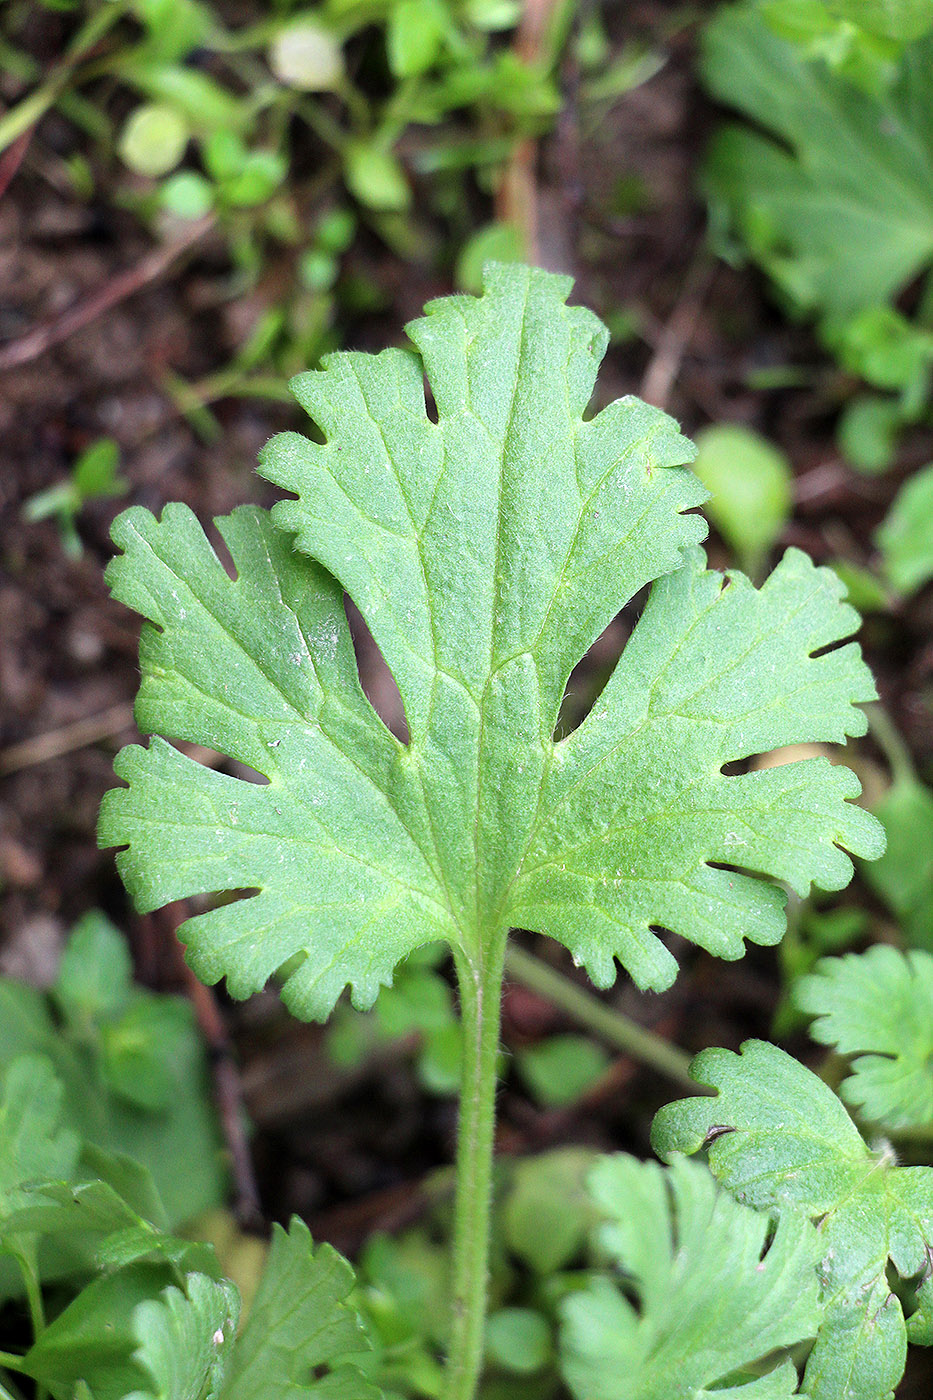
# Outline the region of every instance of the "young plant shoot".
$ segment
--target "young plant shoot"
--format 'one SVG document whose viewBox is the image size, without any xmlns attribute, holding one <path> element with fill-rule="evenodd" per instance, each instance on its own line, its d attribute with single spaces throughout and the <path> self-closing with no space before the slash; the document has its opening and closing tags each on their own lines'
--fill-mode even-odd
<svg viewBox="0 0 933 1400">
<path fill-rule="evenodd" d="M 243 893 L 189 919 L 180 932 L 197 975 L 244 998 L 279 976 L 284 1000 L 297 1017 L 325 1019 L 347 985 L 358 1008 L 369 1006 L 400 960 L 432 940 L 448 943 L 456 966 L 464 1039 L 453 1251 L 453 1297 L 446 1400 L 472 1400 L 483 1356 L 500 998 L 508 930 L 520 926 L 560 940 L 600 988 L 613 983 L 617 961 L 642 989 L 667 988 L 678 972 L 663 931 L 670 930 L 724 959 L 742 957 L 745 941 L 774 945 L 784 933 L 784 890 L 841 889 L 853 873 L 847 853 L 874 857 L 883 845 L 878 823 L 852 802 L 860 788 L 852 772 L 821 758 L 727 776 L 724 767 L 776 747 L 864 734 L 874 684 L 851 637 L 859 622 L 836 575 L 792 548 L 759 590 L 742 575 L 709 572 L 702 550 L 704 489 L 686 467 L 695 451 L 668 416 L 631 397 L 586 416 L 608 333 L 590 311 L 566 304 L 571 281 L 530 268 L 491 265 L 482 296 L 439 299 L 407 329 L 412 348 L 328 355 L 322 370 L 297 376 L 291 387 L 325 441 L 282 433 L 262 452 L 261 473 L 293 496 L 268 511 L 246 507 L 217 522 L 236 569 L 231 578 L 190 510 L 170 504 L 159 519 L 137 507 L 119 517 L 108 576 L 115 595 L 144 616 L 137 722 L 153 741 L 121 752 L 115 769 L 126 785 L 107 794 L 99 828 L 140 911 L 192 896 Z M 648 583 L 651 595 L 610 681 L 579 728 L 559 740 L 554 733 L 570 671 L 616 614 Z M 363 696 L 344 608 L 345 592 L 360 610 L 399 686 L 410 738 L 394 738 Z M 263 780 L 249 783 L 202 766 L 167 740 L 204 744 L 252 768 Z M 436 422 L 425 409 L 425 376 L 436 406 Z"/>
</svg>

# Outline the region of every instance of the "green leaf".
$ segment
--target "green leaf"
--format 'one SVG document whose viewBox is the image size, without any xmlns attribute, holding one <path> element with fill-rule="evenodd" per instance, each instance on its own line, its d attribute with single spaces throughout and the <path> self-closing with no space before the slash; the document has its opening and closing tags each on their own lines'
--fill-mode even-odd
<svg viewBox="0 0 933 1400">
<path fill-rule="evenodd" d="M 449 1262 L 444 1247 L 430 1235 L 428 1229 L 415 1227 L 396 1237 L 380 1234 L 372 1235 L 364 1247 L 360 1263 L 360 1275 L 367 1285 L 365 1292 L 366 1301 L 380 1331 L 396 1342 L 405 1339 L 428 1340 L 443 1348 L 448 1340 L 450 1321 L 450 1279 Z"/>
<path fill-rule="evenodd" d="M 163 184 L 159 193 L 160 204 L 169 212 L 179 218 L 191 220 L 203 217 L 212 208 L 214 200 L 214 191 L 212 185 L 204 177 L 193 171 L 180 171 Z"/>
<path fill-rule="evenodd" d="M 883 472 L 891 466 L 895 457 L 898 433 L 903 426 L 903 416 L 896 400 L 872 394 L 858 395 L 847 404 L 837 424 L 837 440 L 840 451 L 848 463 L 860 471 L 872 474 Z"/>
<path fill-rule="evenodd" d="M 834 16 L 880 37 L 906 42 L 917 39 L 933 28 L 933 9 L 928 0 L 826 0 L 827 7 Z"/>
<path fill-rule="evenodd" d="M 190 1032 L 190 1008 L 180 1000 L 163 996 L 159 997 L 137 992 L 130 1005 L 119 1018 L 101 1027 L 101 1050 L 103 1071 L 112 1090 L 129 1102 L 149 1111 L 168 1110 L 178 1089 L 173 1066 L 177 1052 Z"/>
<path fill-rule="evenodd" d="M 491 261 L 509 263 L 522 261 L 522 235 L 513 225 L 501 221 L 483 226 L 466 241 L 457 258 L 455 281 L 458 288 L 477 294 L 482 291 L 484 266 Z"/>
<path fill-rule="evenodd" d="M 692 468 L 711 494 L 705 511 L 729 544 L 734 548 L 743 567 L 755 574 L 777 541 L 790 515 L 792 479 L 790 464 L 785 455 L 759 434 L 740 424 L 722 424 L 704 428 L 697 435 L 698 455 Z"/>
<path fill-rule="evenodd" d="M 199 1274 L 190 1274 L 185 1281 L 185 1292 L 173 1286 L 165 1289 L 158 1299 L 147 1299 L 137 1304 L 132 1317 L 132 1331 L 139 1344 L 134 1353 L 134 1360 L 148 1375 L 153 1383 L 134 1392 L 125 1400 L 209 1400 L 220 1395 L 224 1374 L 235 1340 L 239 1309 L 239 1297 L 233 1283 L 219 1282 Z M 268 1387 L 262 1392 L 273 1400 L 278 1400 L 278 1393 Z"/>
<path fill-rule="evenodd" d="M 77 1029 L 85 1029 L 102 1019 L 117 1015 L 125 1008 L 130 998 L 132 963 L 126 941 L 106 916 L 98 911 L 91 911 L 78 921 L 69 936 L 52 990 L 54 998 L 67 1020 Z"/>
<path fill-rule="evenodd" d="M 255 150 L 248 153 L 239 172 L 221 186 L 220 197 L 233 208 L 248 208 L 262 203 L 269 199 L 285 178 L 288 168 L 286 158 L 270 150 Z"/>
<path fill-rule="evenodd" d="M 76 1182 L 41 1181 L 21 1192 L 18 1206 L 0 1225 L 0 1245 L 26 1233 L 55 1241 L 75 1269 L 93 1269 L 110 1271 L 140 1262 L 167 1263 L 179 1268 L 217 1273 L 210 1251 L 203 1245 L 164 1234 L 150 1219 L 142 1216 L 105 1180 L 96 1179 Z"/>
<path fill-rule="evenodd" d="M 656 1115 L 651 1141 L 661 1156 L 708 1147 L 710 1169 L 735 1197 L 759 1209 L 778 1210 L 780 1221 L 794 1217 L 818 1221 L 821 1244 L 820 1278 L 826 1314 L 805 1371 L 804 1391 L 813 1400 L 885 1400 L 902 1376 L 908 1332 L 900 1301 L 889 1288 L 886 1271 L 889 1260 L 904 1281 L 924 1273 L 933 1243 L 933 1168 L 899 1167 L 886 1144 L 874 1152 L 866 1145 L 839 1100 L 822 1080 L 775 1046 L 749 1040 L 739 1054 L 717 1049 L 701 1053 L 690 1069 L 694 1079 L 717 1090 L 717 1096 L 671 1103 Z"/>
<path fill-rule="evenodd" d="M 594 1215 L 592 1201 L 584 1185 L 594 1161 L 593 1150 L 567 1146 L 514 1162 L 512 1183 L 502 1205 L 502 1227 L 505 1243 L 512 1252 L 541 1275 L 547 1276 L 568 1265 L 581 1250 Z"/>
<path fill-rule="evenodd" d="M 441 0 L 397 0 L 390 9 L 386 34 L 387 52 L 391 71 L 398 77 L 409 77 L 427 72 L 438 56 L 446 33 L 451 26 L 451 20 Z"/>
<path fill-rule="evenodd" d="M 406 209 L 411 204 L 411 190 L 400 163 L 391 152 L 379 148 L 370 141 L 351 141 L 344 150 L 344 173 L 348 189 L 364 205 L 379 212 L 394 212 Z"/>
<path fill-rule="evenodd" d="M 847 600 L 862 614 L 886 610 L 890 604 L 888 592 L 872 571 L 843 559 L 832 560 L 831 565 L 845 587 Z"/>
<path fill-rule="evenodd" d="M 190 1004 L 178 998 L 160 998 L 134 987 L 126 1004 L 130 1028 L 139 1018 L 139 1006 L 165 1004 L 171 1009 L 157 1017 L 160 1040 L 148 1042 L 149 1056 L 158 1063 L 155 1072 L 169 1092 L 155 1094 L 166 1103 L 162 1112 L 139 1109 L 139 1089 L 153 1102 L 151 1085 L 134 1083 L 126 1056 L 112 1051 L 131 1048 L 119 1033 L 121 1022 L 67 1022 L 63 1028 L 52 1017 L 47 999 L 34 989 L 0 977 L 0 1074 L 21 1054 L 42 1055 L 51 1064 L 64 1092 L 61 1111 L 63 1124 L 86 1144 L 92 1143 L 109 1152 L 129 1152 L 152 1172 L 171 1224 L 178 1224 L 222 1199 L 226 1179 L 203 1050 Z M 67 945 L 55 995 L 58 1000 L 62 975 L 76 1000 L 71 1003 L 75 1014 L 101 996 L 100 969 L 92 966 L 86 982 L 75 982 L 80 973 Z M 114 988 L 122 986 L 126 961 L 106 935 L 95 956 L 111 948 Z M 108 1059 L 118 1093 L 111 1092 L 101 1041 L 112 1041 Z M 177 1171 L 182 1155 L 189 1164 L 184 1172 Z M 134 1037 L 135 1058 L 138 1064 L 139 1038 Z M 50 1170 L 46 1175 L 68 1175 Z"/>
<path fill-rule="evenodd" d="M 362 1379 L 352 1357 L 368 1348 L 358 1315 L 347 1299 L 354 1282 L 352 1268 L 327 1244 L 314 1248 L 307 1227 L 295 1216 L 287 1232 L 275 1225 L 268 1261 L 245 1326 L 237 1341 L 219 1395 L 223 1400 L 254 1400 L 259 1394 L 285 1400 L 315 1397 L 325 1400 L 379 1400 L 377 1391 Z"/>
<path fill-rule="evenodd" d="M 156 66 L 144 59 L 136 66 L 126 64 L 126 78 L 154 98 L 175 109 L 185 118 L 191 131 L 201 133 L 217 130 L 240 131 L 250 119 L 251 106 L 225 88 L 208 74 L 194 67 L 171 64 Z"/>
<path fill-rule="evenodd" d="M 898 918 L 910 944 L 933 951 L 933 791 L 911 777 L 898 777 L 873 808 L 885 830 L 887 846 L 878 862 L 865 866 L 862 873 L 868 884 L 888 905 Z"/>
<path fill-rule="evenodd" d="M 77 458 L 72 469 L 72 479 L 82 503 L 93 499 L 105 499 L 125 493 L 129 484 L 118 475 L 120 456 L 119 445 L 112 438 L 101 438 L 89 445 Z"/>
<path fill-rule="evenodd" d="M 584 1036 L 570 1034 L 549 1036 L 538 1045 L 519 1051 L 517 1057 L 518 1070 L 536 1099 L 545 1106 L 563 1106 L 575 1102 L 596 1083 L 609 1064 L 609 1056 L 601 1046 Z"/>
<path fill-rule="evenodd" d="M 508 1307 L 493 1312 L 488 1319 L 486 1329 L 486 1349 L 489 1359 L 504 1369 L 517 1374 L 531 1374 L 542 1369 L 551 1357 L 551 1330 L 546 1319 L 541 1313 L 528 1308 Z"/>
<path fill-rule="evenodd" d="M 100 843 L 124 846 L 117 863 L 141 910 L 209 891 L 259 891 L 189 920 L 180 933 L 197 974 L 243 998 L 281 970 L 285 1001 L 299 1016 L 325 1017 L 348 982 L 357 1006 L 368 1006 L 401 957 L 428 941 L 443 940 L 476 958 L 497 930 L 525 926 L 563 941 L 601 987 L 612 983 L 617 956 L 641 987 L 669 986 L 677 964 L 653 930 L 670 928 L 723 957 L 740 957 L 745 937 L 767 945 L 782 937 L 784 894 L 773 881 L 840 889 L 852 875 L 843 847 L 868 856 L 882 849 L 875 820 L 849 802 L 860 790 L 851 772 L 820 759 L 728 777 L 722 765 L 777 746 L 863 733 L 873 683 L 854 645 L 832 648 L 859 625 L 836 576 L 791 549 L 759 593 L 743 576 L 709 573 L 695 544 L 706 526 L 686 513 L 704 492 L 679 465 L 691 450 L 667 416 L 630 398 L 583 419 L 607 335 L 589 311 L 564 306 L 570 283 L 530 269 L 492 267 L 484 297 L 437 301 L 408 331 L 418 350 L 331 356 L 324 370 L 293 381 L 298 399 L 323 428 L 324 444 L 283 433 L 264 450 L 262 472 L 299 497 L 266 513 L 246 508 L 217 523 L 237 572 L 231 580 L 189 510 L 168 506 L 160 522 L 139 508 L 121 515 L 113 534 L 123 553 L 107 571 L 115 595 L 144 614 L 137 721 L 143 730 L 208 745 L 255 769 L 267 782 L 246 782 L 203 767 L 161 739 L 122 751 L 115 770 L 130 786 L 107 794 L 101 812 Z M 613 677 L 580 728 L 556 743 L 553 734 L 570 670 L 623 605 L 661 574 Z M 344 588 L 360 608 L 400 688 L 411 742 L 399 743 L 362 696 L 343 603 Z M 438 408 L 437 424 L 424 411 L 425 372 Z"/>
<path fill-rule="evenodd" d="M 450 989 L 446 981 L 428 968 L 405 966 L 397 975 L 392 986 L 382 991 L 376 1005 L 376 1013 L 382 1032 L 388 1036 L 406 1035 L 413 1031 L 428 1032 L 442 1030 L 456 1021 Z"/>
<path fill-rule="evenodd" d="M 269 50 L 269 64 L 278 81 L 288 87 L 301 91 L 326 91 L 338 86 L 344 75 L 343 53 L 339 42 L 335 35 L 314 19 L 313 17 L 297 19 L 282 28 L 276 36 Z"/>
<path fill-rule="evenodd" d="M 76 1134 L 60 1126 L 63 1091 L 48 1060 L 38 1055 L 23 1055 L 13 1060 L 3 1074 L 0 1102 L 0 1221 L 24 1202 L 23 1187 L 40 1179 L 66 1177 L 73 1172 L 78 1158 L 79 1144 Z"/>
<path fill-rule="evenodd" d="M 133 1325 L 136 1306 L 153 1298 L 173 1283 L 174 1273 L 161 1264 L 137 1264 L 91 1281 L 45 1328 L 24 1359 L 24 1371 L 47 1388 L 55 1400 L 71 1400 L 78 1382 L 84 1380 L 95 1400 L 124 1400 L 131 1394 L 144 1389 L 148 1377 L 133 1355 L 139 1342 Z"/>
<path fill-rule="evenodd" d="M 933 93 L 929 80 L 930 40 L 913 45 L 905 54 L 895 85 L 878 99 L 861 92 L 822 63 L 809 61 L 797 46 L 774 33 L 754 4 L 724 6 L 705 30 L 702 68 L 711 93 L 774 135 L 774 140 L 740 128 L 725 129 L 714 143 L 705 179 L 718 207 L 739 230 L 753 254 L 795 304 L 839 317 L 879 303 L 896 294 L 929 263 L 933 250 Z"/>
<path fill-rule="evenodd" d="M 827 330 L 826 339 L 844 367 L 880 388 L 902 391 L 898 406 L 904 423 L 921 414 L 929 392 L 931 366 L 933 362 L 933 332 L 914 325 L 893 306 L 880 305 L 866 307 L 842 323 Z"/>
<path fill-rule="evenodd" d="M 156 55 L 165 62 L 171 62 L 185 57 L 196 48 L 209 45 L 211 33 L 215 26 L 214 15 L 210 9 L 194 0 L 134 0 L 132 9 L 148 31 L 144 52 L 150 59 Z"/>
<path fill-rule="evenodd" d="M 772 1237 L 770 1216 L 734 1202 L 703 1167 L 675 1156 L 669 1170 L 622 1155 L 603 1159 L 590 1175 L 593 1196 L 609 1222 L 601 1232 L 601 1242 L 637 1295 L 638 1308 L 609 1277 L 599 1277 L 564 1303 L 564 1374 L 577 1400 L 698 1400 L 709 1395 L 758 1400 L 776 1400 L 797 1392 L 797 1373 L 789 1361 L 739 1374 L 782 1350 L 814 1336 L 821 1317 L 816 1269 L 820 1238 L 807 1220 L 781 1218 Z"/>
<path fill-rule="evenodd" d="M 122 131 L 118 145 L 119 153 L 126 164 L 137 173 L 152 177 L 164 175 L 176 167 L 184 155 L 190 132 L 183 115 L 173 106 L 149 103 L 139 107 L 132 113 Z"/>
<path fill-rule="evenodd" d="M 888 945 L 877 945 L 864 953 L 825 959 L 795 987 L 794 998 L 800 1009 L 816 1017 L 809 1033 L 821 1043 L 835 1046 L 840 1055 L 856 1055 L 851 1076 L 842 1084 L 842 1097 L 868 1119 L 894 1131 L 933 1124 L 933 955 L 923 952 L 902 953 Z"/>
<path fill-rule="evenodd" d="M 933 577 L 933 463 L 910 477 L 901 489 L 876 535 L 886 574 L 895 588 L 904 595 L 913 593 Z"/>
</svg>

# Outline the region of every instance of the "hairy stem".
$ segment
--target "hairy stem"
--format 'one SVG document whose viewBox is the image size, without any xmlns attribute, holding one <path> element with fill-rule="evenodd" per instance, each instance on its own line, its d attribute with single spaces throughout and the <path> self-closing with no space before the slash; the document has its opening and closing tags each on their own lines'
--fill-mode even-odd
<svg viewBox="0 0 933 1400">
<path fill-rule="evenodd" d="M 505 955 L 508 975 L 569 1015 L 600 1038 L 696 1095 L 704 1091 L 689 1075 L 691 1056 L 656 1033 L 636 1023 L 533 955 L 512 944 Z"/>
<path fill-rule="evenodd" d="M 443 1400 L 473 1400 L 482 1367 L 487 1296 L 497 1071 L 501 1015 L 501 998 L 507 930 L 497 931 L 475 958 L 461 953 L 455 957 L 460 997 L 463 1044 L 463 1059 L 456 1167 L 456 1191 L 454 1208 L 451 1334 Z"/>
</svg>

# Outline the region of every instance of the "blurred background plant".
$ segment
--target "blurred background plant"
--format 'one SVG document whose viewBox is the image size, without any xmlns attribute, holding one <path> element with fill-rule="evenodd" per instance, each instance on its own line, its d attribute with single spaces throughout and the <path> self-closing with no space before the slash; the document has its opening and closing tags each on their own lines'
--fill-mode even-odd
<svg viewBox="0 0 933 1400">
<path fill-rule="evenodd" d="M 345 340 L 348 322 L 385 306 L 385 288 L 344 257 L 353 244 L 375 239 L 404 262 L 430 266 L 468 291 L 476 288 L 487 257 L 535 258 L 534 237 L 507 182 L 508 167 L 523 146 L 551 130 L 562 107 L 556 68 L 571 49 L 584 110 L 595 114 L 655 71 L 659 58 L 634 43 L 613 55 L 596 9 L 581 24 L 575 0 L 553 0 L 524 12 L 520 0 L 328 0 L 314 7 L 283 0 L 267 8 L 187 0 L 47 0 L 38 6 L 11 0 L 0 17 L 0 59 L 7 110 L 0 120 L 0 154 L 15 152 L 47 110 L 58 109 L 78 138 L 51 159 L 51 177 L 81 202 L 101 200 L 128 210 L 167 244 L 194 221 L 222 235 L 230 265 L 224 296 L 242 299 L 264 279 L 278 284 L 228 364 L 194 385 L 167 371 L 162 384 L 202 436 L 217 433 L 209 404 L 229 396 L 285 397 L 284 380 Z M 43 61 L 57 44 L 56 61 Z"/>
<path fill-rule="evenodd" d="M 815 320 L 822 340 L 846 371 L 881 393 L 851 387 L 845 398 L 838 427 L 839 450 L 854 467 L 869 473 L 892 465 L 899 431 L 909 424 L 929 420 L 933 335 L 933 94 L 929 78 L 933 61 L 933 8 L 923 0 L 907 0 L 889 5 L 867 0 L 761 0 L 722 8 L 704 30 L 699 71 L 711 94 L 755 124 L 726 126 L 715 136 L 702 179 L 709 202 L 712 244 L 728 260 L 749 257 L 765 271 L 788 315 Z"/>
</svg>

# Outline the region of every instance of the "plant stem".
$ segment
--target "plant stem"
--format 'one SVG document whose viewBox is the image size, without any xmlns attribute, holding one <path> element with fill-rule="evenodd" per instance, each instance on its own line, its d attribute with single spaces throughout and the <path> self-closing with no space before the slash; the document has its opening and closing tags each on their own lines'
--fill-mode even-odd
<svg viewBox="0 0 933 1400">
<path fill-rule="evenodd" d="M 26 131 L 30 129 L 58 99 L 72 78 L 74 68 L 84 54 L 94 47 L 104 35 L 121 17 L 130 0 L 112 0 L 111 4 L 92 14 L 72 40 L 64 57 L 52 70 L 41 85 L 6 112 L 0 120 L 0 151 L 4 150 Z"/>
<path fill-rule="evenodd" d="M 506 953 L 506 965 L 509 975 L 572 1017 L 599 1037 L 696 1094 L 706 1092 L 689 1075 L 690 1056 L 663 1038 L 610 1007 L 538 958 L 513 944 Z"/>
<path fill-rule="evenodd" d="M 456 1187 L 454 1208 L 451 1333 L 443 1400 L 473 1400 L 482 1367 L 487 1296 L 497 1071 L 501 1015 L 501 994 L 508 929 L 497 930 L 477 955 L 455 954 L 460 999 L 463 1040 L 463 1058 L 456 1166 Z"/>
<path fill-rule="evenodd" d="M 917 780 L 916 769 L 909 749 L 883 705 L 879 702 L 866 707 L 870 733 L 883 753 L 890 767 L 893 781 L 906 783 Z"/>
</svg>

